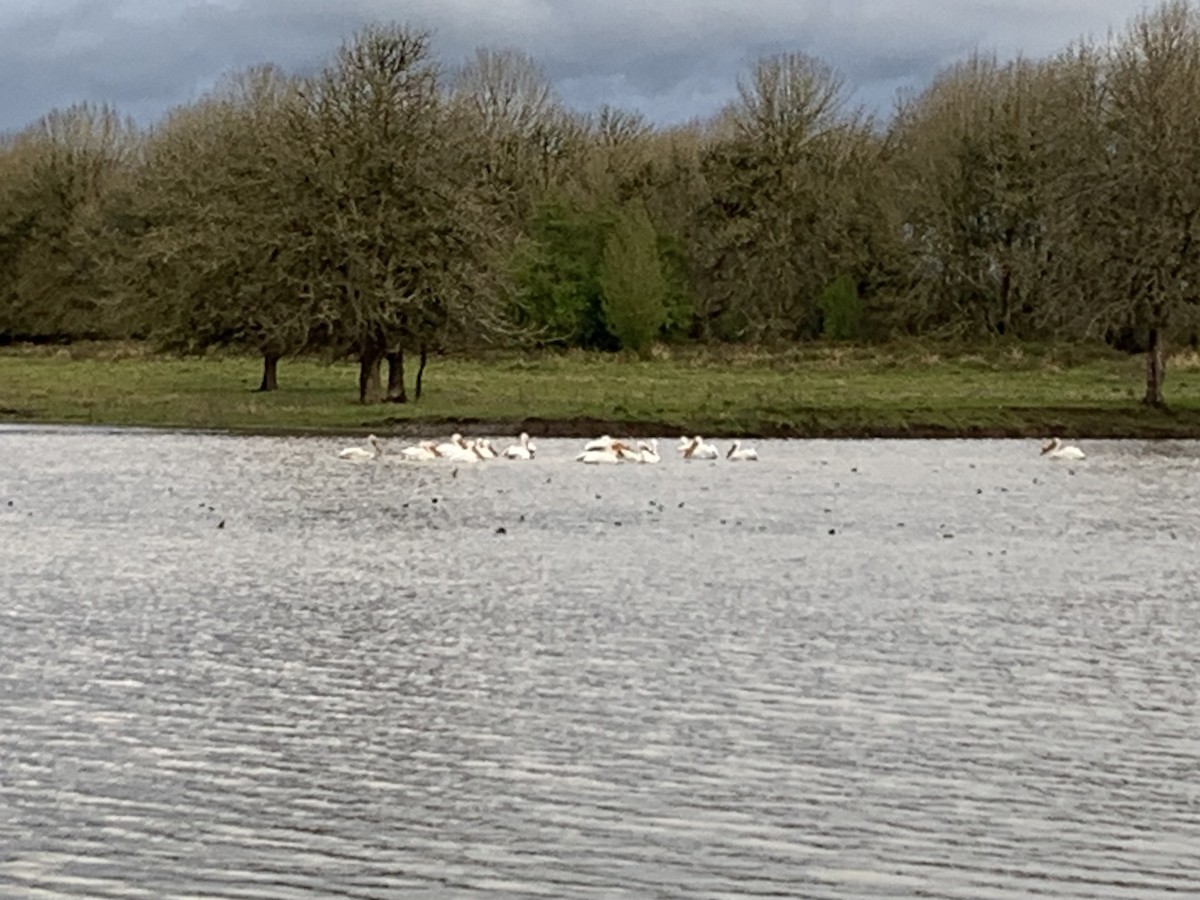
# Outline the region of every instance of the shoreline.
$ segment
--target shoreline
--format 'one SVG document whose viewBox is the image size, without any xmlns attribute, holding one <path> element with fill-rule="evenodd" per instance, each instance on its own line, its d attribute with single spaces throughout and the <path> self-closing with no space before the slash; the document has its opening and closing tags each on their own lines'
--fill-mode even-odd
<svg viewBox="0 0 1200 900">
<path fill-rule="evenodd" d="M 1034 422 L 1004 426 L 973 424 L 958 427 L 935 424 L 887 425 L 875 424 L 797 426 L 789 424 L 773 424 L 749 430 L 696 427 L 661 421 L 587 417 L 503 419 L 496 418 L 432 416 L 397 419 L 346 427 L 312 426 L 240 426 L 60 421 L 0 416 L 0 433 L 25 430 L 85 430 L 215 434 L 273 437 L 343 437 L 373 433 L 384 439 L 422 439 L 456 432 L 468 437 L 528 434 L 533 438 L 590 439 L 602 434 L 632 438 L 672 438 L 700 433 L 707 438 L 723 440 L 1030 440 L 1061 436 L 1084 440 L 1200 440 L 1200 422 L 1188 422 L 1173 426 L 1153 424 L 1109 428 L 1063 423 L 1061 428 L 1045 428 Z"/>
<path fill-rule="evenodd" d="M 836 439 L 855 440 L 881 439 L 946 440 L 996 439 L 1034 439 L 1052 436 L 1052 432 L 1069 433 L 1072 438 L 1099 440 L 1147 440 L 1170 439 L 1200 440 L 1200 421 L 1178 428 L 1150 425 L 1137 428 L 1122 427 L 1113 429 L 1063 426 L 1049 431 L 1033 423 L 1013 426 L 995 426 L 975 424 L 958 427 L 929 424 L 917 424 L 898 426 L 863 424 L 859 425 L 799 426 L 788 424 L 768 425 L 749 430 L 734 430 L 648 420 L 629 420 L 582 417 L 551 419 L 536 417 L 514 420 L 492 420 L 468 417 L 431 417 L 427 419 L 406 419 L 385 430 L 380 436 L 410 437 L 428 434 L 430 428 L 453 431 L 469 436 L 527 432 L 531 437 L 588 439 L 600 434 L 644 438 L 699 434 L 716 439 Z"/>
</svg>

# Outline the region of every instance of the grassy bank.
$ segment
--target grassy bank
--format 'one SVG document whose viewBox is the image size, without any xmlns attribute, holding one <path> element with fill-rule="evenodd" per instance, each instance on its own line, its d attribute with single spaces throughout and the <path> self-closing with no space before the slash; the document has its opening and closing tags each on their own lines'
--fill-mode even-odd
<svg viewBox="0 0 1200 900">
<path fill-rule="evenodd" d="M 0 421 L 129 425 L 258 431 L 374 431 L 381 434 L 471 430 L 571 435 L 607 430 L 617 433 L 794 436 L 1034 436 L 1057 433 L 1078 437 L 1200 437 L 1200 358 L 1189 352 L 1170 359 L 1166 387 L 1170 409 L 1158 412 L 1139 405 L 1143 360 L 1094 348 L 944 348 L 910 345 L 790 348 L 782 352 L 685 349 L 642 361 L 600 354 L 503 355 L 484 360 L 434 358 L 427 373 L 425 395 L 419 404 L 364 406 L 355 403 L 356 368 L 303 358 L 281 362 L 279 392 L 255 393 L 260 371 L 257 358 L 234 356 L 182 359 L 153 355 L 140 346 L 93 344 L 64 347 L 11 347 L 0 350 Z"/>
</svg>

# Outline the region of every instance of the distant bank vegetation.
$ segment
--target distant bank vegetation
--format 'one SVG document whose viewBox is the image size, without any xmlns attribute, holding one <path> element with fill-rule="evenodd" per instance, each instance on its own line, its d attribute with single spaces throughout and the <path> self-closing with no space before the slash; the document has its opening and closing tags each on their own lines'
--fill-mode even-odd
<svg viewBox="0 0 1200 900">
<path fill-rule="evenodd" d="M 429 35 L 391 24 L 369 27 L 344 44 L 321 72 L 300 78 L 266 66 L 232 74 L 212 93 L 142 130 L 110 108 L 82 105 L 51 112 L 30 128 L 0 140 L 0 342 L 136 337 L 184 353 L 231 346 L 262 354 L 262 389 L 276 388 L 278 360 L 296 353 L 357 360 L 362 402 L 418 398 L 427 360 L 437 352 L 530 346 L 623 349 L 645 356 L 656 343 L 867 341 L 909 336 L 1016 341 L 1103 340 L 1146 355 L 1145 403 L 1162 405 L 1166 344 L 1193 341 L 1200 326 L 1200 14 L 1191 2 L 1168 2 L 1138 16 L 1119 35 L 1077 42 L 1050 59 L 1002 61 L 980 53 L 948 69 L 882 123 L 849 106 L 841 77 L 821 61 L 798 53 L 764 57 L 739 79 L 737 100 L 709 120 L 665 129 L 614 107 L 583 116 L 564 108 L 534 60 L 513 51 L 482 50 L 455 72 L 438 65 Z"/>
</svg>

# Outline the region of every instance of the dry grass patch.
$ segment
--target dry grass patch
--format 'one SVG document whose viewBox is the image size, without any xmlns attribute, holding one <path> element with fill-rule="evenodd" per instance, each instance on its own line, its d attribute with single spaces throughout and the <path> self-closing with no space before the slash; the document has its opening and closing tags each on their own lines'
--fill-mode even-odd
<svg viewBox="0 0 1200 900">
<path fill-rule="evenodd" d="M 1181 371 L 1193 371 L 1200 370 L 1200 352 L 1192 348 L 1185 349 L 1187 350 L 1177 352 L 1168 356 L 1167 363 L 1167 372 L 1169 377 L 1172 370 Z"/>
</svg>

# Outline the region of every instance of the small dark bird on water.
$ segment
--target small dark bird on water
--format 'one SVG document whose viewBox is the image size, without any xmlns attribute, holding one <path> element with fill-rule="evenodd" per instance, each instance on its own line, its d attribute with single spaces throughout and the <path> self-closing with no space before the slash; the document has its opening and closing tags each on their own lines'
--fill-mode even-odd
<svg viewBox="0 0 1200 900">
<path fill-rule="evenodd" d="M 220 529 L 224 529 L 225 525 L 225 520 L 223 519 L 218 523 L 217 528 Z"/>
</svg>

